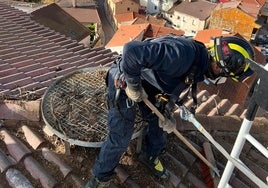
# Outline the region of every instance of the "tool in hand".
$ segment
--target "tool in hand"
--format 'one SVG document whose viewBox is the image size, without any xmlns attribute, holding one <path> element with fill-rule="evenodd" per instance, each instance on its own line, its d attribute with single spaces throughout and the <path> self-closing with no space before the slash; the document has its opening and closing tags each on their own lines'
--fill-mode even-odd
<svg viewBox="0 0 268 188">
<path fill-rule="evenodd" d="M 191 144 L 177 129 L 174 129 L 173 132 L 176 136 L 198 156 L 207 166 L 211 168 L 216 175 L 220 177 L 220 174 L 218 168 L 212 165 L 197 149 L 193 146 Z M 156 114 L 161 121 L 165 121 L 165 118 L 163 114 L 147 99 L 149 98 L 143 98 L 143 102 Z"/>
</svg>

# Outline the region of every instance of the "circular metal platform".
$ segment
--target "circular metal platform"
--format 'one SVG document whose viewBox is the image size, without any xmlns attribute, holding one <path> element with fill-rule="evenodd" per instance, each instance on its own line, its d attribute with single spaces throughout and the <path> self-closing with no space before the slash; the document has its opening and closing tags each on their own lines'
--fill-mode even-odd
<svg viewBox="0 0 268 188">
<path fill-rule="evenodd" d="M 80 70 L 69 74 L 57 80 L 50 85 L 46 91 L 42 100 L 41 109 L 43 119 L 50 130 L 56 135 L 62 139 L 72 144 L 87 147 L 100 147 L 108 134 L 107 125 L 107 106 L 106 101 L 107 93 L 105 81 L 105 77 L 108 71 L 108 67 L 93 67 Z M 142 122 L 135 124 L 135 131 L 131 139 L 138 137 L 141 133 Z"/>
</svg>

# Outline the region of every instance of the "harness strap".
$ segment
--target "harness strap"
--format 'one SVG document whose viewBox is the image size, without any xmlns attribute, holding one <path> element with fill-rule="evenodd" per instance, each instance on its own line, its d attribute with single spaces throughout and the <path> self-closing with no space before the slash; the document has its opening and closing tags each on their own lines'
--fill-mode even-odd
<svg viewBox="0 0 268 188">
<path fill-rule="evenodd" d="M 197 107 L 197 83 L 193 83 L 191 89 L 192 87 L 192 97 L 194 105 L 192 105 L 190 109 L 191 113 L 195 114 L 195 111 Z"/>
<path fill-rule="evenodd" d="M 184 82 L 180 82 L 177 86 L 173 91 L 171 95 L 171 102 L 178 104 L 180 106 L 184 104 L 189 94 L 190 88 L 191 90 L 191 95 L 194 104 L 191 106 L 190 111 L 194 114 L 195 114 L 195 110 L 197 106 L 197 83 L 195 82 L 195 78 L 197 70 L 196 60 L 195 60 L 190 68 L 182 77 L 183 80 L 184 78 Z M 179 96 L 182 92 L 182 91 L 186 89 L 188 86 L 188 91 L 185 93 L 183 97 L 179 98 Z M 198 55 L 197 53 L 196 56 Z"/>
</svg>

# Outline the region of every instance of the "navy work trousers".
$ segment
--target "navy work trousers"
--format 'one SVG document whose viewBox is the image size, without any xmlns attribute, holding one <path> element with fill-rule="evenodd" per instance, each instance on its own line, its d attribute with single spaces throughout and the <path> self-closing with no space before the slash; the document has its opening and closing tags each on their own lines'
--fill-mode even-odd
<svg viewBox="0 0 268 188">
<path fill-rule="evenodd" d="M 101 181 L 107 181 L 114 174 L 114 170 L 119 163 L 119 161 L 122 155 L 126 150 L 130 143 L 132 135 L 134 131 L 134 123 L 136 115 L 136 105 L 138 105 L 141 112 L 142 116 L 148 123 L 146 130 L 145 143 L 146 141 L 146 152 L 148 156 L 157 156 L 164 149 L 166 142 L 166 135 L 162 129 L 158 125 L 158 118 L 151 111 L 143 102 L 138 103 L 131 107 L 127 107 L 126 102 L 128 98 L 125 91 L 121 90 L 118 101 L 117 102 L 117 106 L 110 106 L 108 113 L 108 128 L 109 132 L 107 138 L 102 145 L 98 156 L 93 167 L 93 174 Z M 109 71 L 108 76 L 108 101 L 114 101 L 115 97 L 116 89 L 114 85 L 114 78 L 118 71 L 117 67 L 112 65 Z M 148 98 L 154 105 L 155 95 L 157 91 L 152 88 L 148 88 L 149 83 L 147 87 L 143 86 L 148 95 Z"/>
</svg>

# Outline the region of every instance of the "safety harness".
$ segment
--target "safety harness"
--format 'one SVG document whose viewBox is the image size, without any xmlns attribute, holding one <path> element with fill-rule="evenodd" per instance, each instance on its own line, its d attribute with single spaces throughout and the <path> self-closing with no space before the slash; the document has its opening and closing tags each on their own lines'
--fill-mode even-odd
<svg viewBox="0 0 268 188">
<path fill-rule="evenodd" d="M 190 108 L 189 110 L 194 114 L 195 114 L 195 110 L 197 106 L 197 82 L 195 81 L 195 77 L 197 69 L 197 66 L 195 62 L 194 62 L 189 71 L 183 75 L 180 79 L 185 80 L 180 82 L 179 83 L 176 87 L 171 94 L 161 94 L 157 96 L 158 100 L 157 99 L 158 103 L 162 103 L 161 102 L 165 104 L 165 109 L 170 112 L 174 111 L 175 105 L 182 106 L 188 99 L 188 97 L 191 91 L 191 96 L 193 100 L 193 104 Z M 180 95 L 184 90 L 185 92 L 182 97 Z M 163 104 L 157 104 L 157 106 L 163 106 Z"/>
<path fill-rule="evenodd" d="M 194 48 L 196 49 L 195 60 L 189 69 L 184 75 L 179 78 L 179 80 L 181 80 L 175 88 L 172 93 L 168 94 L 164 93 L 160 94 L 162 96 L 157 99 L 162 99 L 160 100 L 156 100 L 159 102 L 163 102 L 165 107 L 166 107 L 166 110 L 170 110 L 170 112 L 174 111 L 175 105 L 176 104 L 180 106 L 185 103 L 186 99 L 187 100 L 190 93 L 191 91 L 191 96 L 193 100 L 193 104 L 190 108 L 189 110 L 194 114 L 197 106 L 197 81 L 195 80 L 197 72 L 197 61 L 199 56 L 199 52 L 194 44 Z M 115 103 L 119 96 L 119 94 L 121 89 L 125 89 L 121 87 L 126 86 L 122 80 L 122 76 L 123 72 L 120 67 L 121 59 L 122 61 L 122 57 L 120 54 L 118 58 L 114 63 L 116 64 L 118 70 L 118 74 L 116 77 L 118 80 L 117 90 L 115 98 Z M 145 80 L 161 91 L 160 87 L 156 82 L 154 78 L 154 75 L 151 70 L 147 70 L 142 72 L 144 73 L 142 74 L 149 75 L 143 79 L 145 79 Z M 185 89 L 186 91 L 183 96 L 179 96 Z M 197 41 L 194 42 L 202 45 L 204 45 L 203 44 Z M 163 106 L 163 104 L 158 104 L 158 106 Z"/>
<path fill-rule="evenodd" d="M 178 84 L 171 94 L 169 100 L 171 101 L 167 104 L 167 108 L 170 110 L 173 110 L 175 106 L 175 104 L 179 106 L 182 106 L 186 101 L 187 100 L 190 93 L 191 91 L 191 96 L 193 100 L 193 104 L 190 108 L 189 111 L 194 114 L 197 107 L 197 85 L 196 76 L 198 67 L 197 66 L 197 62 L 199 54 L 199 53 L 196 49 L 195 60 L 192 65 L 189 69 L 181 78 L 181 80 L 184 80 L 184 82 L 182 81 Z M 181 94 L 185 89 L 187 91 L 182 95 L 184 96 L 180 96 Z M 201 45 L 204 45 L 198 41 L 194 41 L 197 43 Z"/>
</svg>

